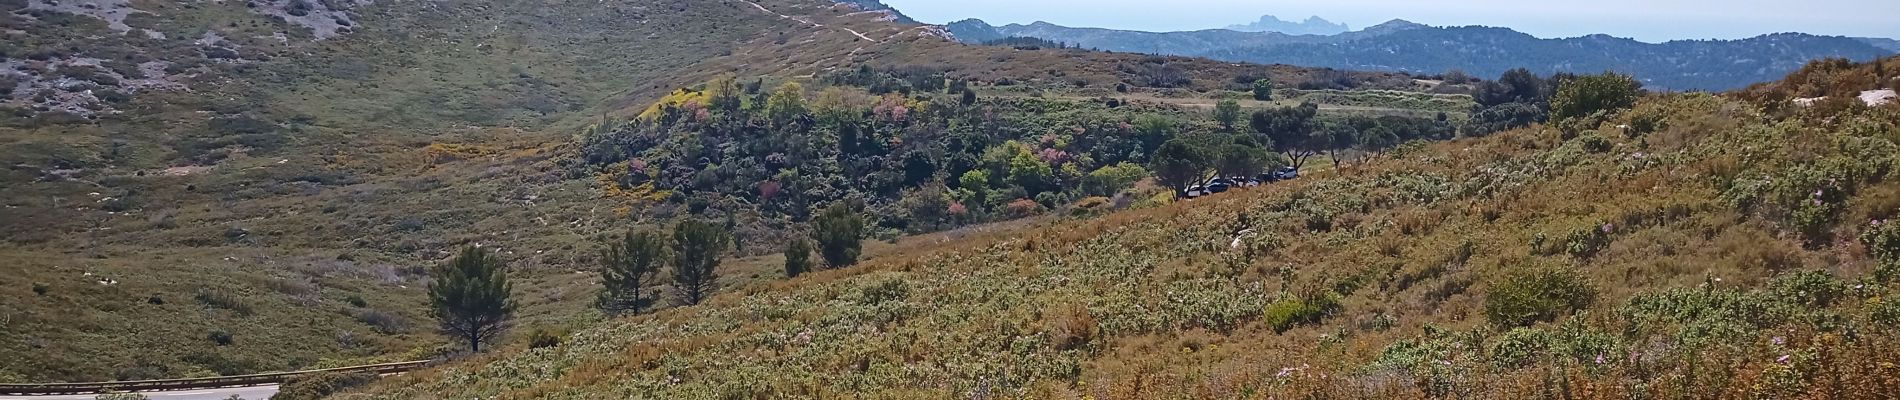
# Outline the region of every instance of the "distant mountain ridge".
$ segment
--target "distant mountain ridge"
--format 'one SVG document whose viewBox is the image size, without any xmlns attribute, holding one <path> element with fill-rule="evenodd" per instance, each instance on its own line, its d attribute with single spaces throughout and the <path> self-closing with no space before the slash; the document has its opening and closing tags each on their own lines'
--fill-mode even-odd
<svg viewBox="0 0 1900 400">
<path fill-rule="evenodd" d="M 1854 38 L 1856 39 L 1882 49 L 1894 52 L 1900 52 L 1900 40 L 1885 38 L 1863 38 Z"/>
<path fill-rule="evenodd" d="M 1317 16 L 1312 16 L 1300 22 L 1287 21 L 1281 20 L 1272 15 L 1264 15 L 1257 21 L 1247 24 L 1230 25 L 1224 29 L 1242 32 L 1275 32 L 1296 35 L 1334 35 L 1350 31 L 1350 27 L 1345 24 L 1332 22 Z"/>
<path fill-rule="evenodd" d="M 1733 40 L 1680 40 L 1653 44 L 1601 34 L 1570 38 L 1544 39 L 1506 28 L 1477 26 L 1437 27 L 1398 20 L 1335 35 L 1293 35 L 1276 32 L 1245 32 L 1223 29 L 1175 32 L 1154 32 L 1068 27 L 1043 22 L 997 26 L 973 19 L 948 24 L 947 29 L 965 43 L 979 43 L 1010 36 L 1033 37 L 1101 50 L 1203 57 L 1236 62 L 1269 63 L 1345 69 L 1439 73 L 1456 70 L 1483 77 L 1495 77 L 1510 69 L 1524 67 L 1544 75 L 1558 72 L 1591 73 L 1609 70 L 1632 74 L 1654 89 L 1728 91 L 1756 83 L 1778 79 L 1812 60 L 1833 57 L 1864 61 L 1900 52 L 1900 40 L 1783 33 Z"/>
</svg>

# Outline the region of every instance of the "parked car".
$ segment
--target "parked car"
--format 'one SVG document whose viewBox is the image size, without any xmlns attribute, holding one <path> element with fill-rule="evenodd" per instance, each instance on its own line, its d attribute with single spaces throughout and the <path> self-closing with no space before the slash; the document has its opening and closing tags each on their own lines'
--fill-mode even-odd
<svg viewBox="0 0 1900 400">
<path fill-rule="evenodd" d="M 1190 199 L 1200 197 L 1208 194 L 1206 187 L 1196 185 L 1188 188 L 1185 193 L 1185 197 L 1190 198 Z"/>
<path fill-rule="evenodd" d="M 1229 189 L 1230 185 L 1223 181 L 1218 181 L 1205 186 L 1208 192 L 1213 193 L 1223 193 Z"/>
<path fill-rule="evenodd" d="M 1277 173 L 1278 177 L 1283 180 L 1288 180 L 1295 179 L 1299 177 L 1299 172 L 1297 168 L 1291 167 L 1285 167 Z"/>
</svg>

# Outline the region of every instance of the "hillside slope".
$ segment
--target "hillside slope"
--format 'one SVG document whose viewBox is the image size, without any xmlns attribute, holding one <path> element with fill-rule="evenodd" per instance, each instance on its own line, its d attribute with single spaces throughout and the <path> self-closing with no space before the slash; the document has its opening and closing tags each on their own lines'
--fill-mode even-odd
<svg viewBox="0 0 1900 400">
<path fill-rule="evenodd" d="M 976 19 L 946 25 L 960 39 L 974 44 L 1014 36 L 1038 38 L 1103 50 L 1202 57 L 1241 62 L 1271 63 L 1356 70 L 1402 71 L 1431 74 L 1459 70 L 1478 76 L 1495 77 L 1512 68 L 1528 68 L 1537 73 L 1594 73 L 1611 70 L 1632 74 L 1654 89 L 1683 90 L 1729 90 L 1779 78 L 1811 60 L 1836 56 L 1863 62 L 1895 53 L 1879 40 L 1786 33 L 1735 40 L 1686 40 L 1652 43 L 1599 35 L 1570 38 L 1542 39 L 1506 28 L 1480 27 L 1433 27 L 1397 20 L 1358 31 L 1326 36 L 1211 30 L 1180 32 L 1147 32 L 1061 26 L 1042 22 L 993 26 Z"/>
<path fill-rule="evenodd" d="M 1535 126 L 1481 138 L 1401 146 L 1354 169 L 1157 208 L 1000 231 L 721 296 L 703 305 L 608 321 L 569 336 L 559 347 L 514 350 L 395 378 L 343 399 L 526 398 L 1250 398 L 1288 396 L 1338 398 L 1744 398 L 1884 398 L 1900 384 L 1900 301 L 1900 223 L 1900 190 L 1891 182 L 1900 158 L 1900 108 L 1853 106 L 1765 111 L 1765 104 L 1705 94 L 1649 96 L 1634 106 L 1563 124 L 1571 130 Z M 1816 80 L 1843 81 L 1868 69 L 1817 69 Z"/>
<path fill-rule="evenodd" d="M 1164 90 L 1189 93 L 1239 87 L 1260 78 L 1292 83 L 1318 71 L 1167 57 L 962 46 L 933 28 L 896 22 L 887 14 L 821 0 L 674 0 L 654 2 L 322 1 L 185 2 L 0 0 L 1 62 L 0 169 L 0 276 L 0 353 L 15 361 L 0 365 L 0 381 L 71 381 L 202 376 L 429 357 L 443 352 L 423 313 L 424 272 L 462 245 L 500 245 L 522 288 L 523 326 L 562 325 L 585 317 L 593 289 L 588 258 L 597 236 L 653 221 L 617 212 L 592 176 L 575 176 L 579 134 L 589 125 L 632 116 L 667 93 L 721 76 L 790 81 L 861 67 L 927 66 L 987 88 L 1112 93 L 1117 84 L 1150 91 L 1148 74 L 1167 73 Z M 1331 73 L 1373 88 L 1411 88 L 1416 83 L 1401 73 Z"/>
</svg>

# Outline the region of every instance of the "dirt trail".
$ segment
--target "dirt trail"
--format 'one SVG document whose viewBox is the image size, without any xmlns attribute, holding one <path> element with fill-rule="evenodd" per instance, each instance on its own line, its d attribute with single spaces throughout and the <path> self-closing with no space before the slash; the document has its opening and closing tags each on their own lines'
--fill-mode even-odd
<svg viewBox="0 0 1900 400">
<path fill-rule="evenodd" d="M 763 12 L 777 16 L 783 19 L 787 19 L 803 23 L 816 28 L 826 28 L 826 25 L 814 22 L 804 17 L 792 16 L 778 13 L 770 10 L 758 3 L 748 0 L 739 0 L 751 5 Z M 837 27 L 834 29 L 839 29 L 849 33 L 867 41 L 875 42 L 879 41 L 852 29 L 843 27 Z"/>
</svg>

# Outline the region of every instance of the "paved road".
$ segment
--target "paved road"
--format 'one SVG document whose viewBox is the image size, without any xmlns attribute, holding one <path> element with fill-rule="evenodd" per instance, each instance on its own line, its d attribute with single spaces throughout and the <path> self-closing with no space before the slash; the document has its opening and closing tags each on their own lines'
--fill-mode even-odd
<svg viewBox="0 0 1900 400">
<path fill-rule="evenodd" d="M 279 390 L 276 384 L 266 386 L 191 390 L 148 392 L 141 393 L 153 400 L 225 400 L 235 395 L 247 400 L 267 400 Z M 0 395 L 0 400 L 94 400 L 97 395 L 14 396 Z"/>
</svg>

